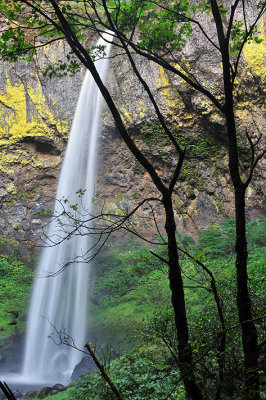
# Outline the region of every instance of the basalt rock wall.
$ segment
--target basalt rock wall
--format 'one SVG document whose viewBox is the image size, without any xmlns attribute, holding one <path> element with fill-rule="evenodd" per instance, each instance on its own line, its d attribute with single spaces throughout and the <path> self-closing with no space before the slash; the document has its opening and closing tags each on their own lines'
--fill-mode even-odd
<svg viewBox="0 0 266 400">
<path fill-rule="evenodd" d="M 47 64 L 65 56 L 64 44 L 60 43 L 39 53 L 34 63 L 19 62 L 14 64 L 2 63 L 0 67 L 0 207 L 1 235 L 27 241 L 35 241 L 34 230 L 40 226 L 38 211 L 51 206 L 56 193 L 57 180 L 83 76 L 84 68 L 73 77 L 45 78 L 42 73 Z M 234 212 L 233 194 L 228 169 L 224 117 L 203 96 L 188 88 L 184 82 L 149 61 L 135 58 L 136 63 L 153 93 L 169 127 L 182 145 L 187 147 L 187 156 L 182 172 L 175 189 L 174 200 L 177 224 L 181 232 L 196 235 L 197 231 L 226 216 L 231 217 Z M 125 58 L 118 55 L 111 60 L 107 85 L 134 140 L 153 164 L 166 184 L 176 164 L 177 158 L 172 147 L 163 135 L 151 103 L 143 88 L 137 80 Z M 117 132 L 108 109 L 104 106 L 99 143 L 97 197 L 96 205 L 103 201 L 107 210 L 121 208 L 130 210 L 145 197 L 159 197 L 149 176 L 129 152 Z M 238 88 L 236 117 L 240 133 L 247 129 L 256 136 L 265 129 L 262 91 L 266 73 L 263 67 L 265 52 L 265 42 L 248 44 L 245 49 L 245 60 L 242 67 Z M 200 42 L 196 34 L 194 42 L 185 49 L 188 59 L 196 64 L 198 78 L 217 94 L 221 91 L 221 66 L 218 58 L 214 57 L 204 42 Z M 261 160 L 247 194 L 247 215 L 250 220 L 264 215 L 264 194 L 265 162 Z M 151 215 L 151 207 L 147 204 L 140 211 L 135 222 L 141 230 L 155 232 L 154 222 L 148 219 Z M 160 228 L 164 225 L 162 210 L 158 203 L 154 203 L 154 212 Z M 248 169 L 248 147 L 243 141 L 243 175 Z M 263 23 L 260 27 L 260 34 L 263 35 Z"/>
<path fill-rule="evenodd" d="M 0 209 L 1 231 L 2 235 L 19 239 L 25 239 L 30 228 L 34 228 L 39 223 L 36 215 L 39 209 L 52 202 L 48 197 L 55 197 L 58 177 L 63 153 L 66 146 L 68 135 L 83 74 L 77 74 L 74 78 L 65 77 L 61 79 L 45 79 L 42 73 L 46 65 L 64 54 L 64 44 L 52 46 L 47 51 L 40 53 L 34 63 L 21 62 L 13 63 L 1 63 L 0 68 L 0 173 Z"/>
</svg>

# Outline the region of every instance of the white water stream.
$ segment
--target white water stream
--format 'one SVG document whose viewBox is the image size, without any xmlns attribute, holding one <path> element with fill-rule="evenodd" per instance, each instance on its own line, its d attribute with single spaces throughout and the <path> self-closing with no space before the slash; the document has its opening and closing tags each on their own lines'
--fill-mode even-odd
<svg viewBox="0 0 266 400">
<path fill-rule="evenodd" d="M 65 330 L 68 335 L 73 338 L 77 347 L 83 349 L 86 339 L 87 322 L 88 316 L 87 307 L 89 271 L 90 265 L 73 263 L 56 277 L 42 277 L 56 272 L 63 264 L 86 251 L 90 246 L 90 239 L 86 236 L 77 236 L 63 242 L 59 246 L 45 248 L 42 253 L 34 284 L 27 324 L 26 340 L 24 362 L 20 381 L 36 383 L 68 383 L 73 369 L 82 357 L 81 353 L 70 347 L 63 345 L 58 345 L 48 336 L 54 332 L 54 327 L 59 331 Z M 60 176 L 56 199 L 69 198 L 68 204 L 75 204 L 78 196 L 73 197 L 76 191 L 86 188 L 86 193 L 82 196 L 82 203 L 89 213 L 92 203 L 96 172 L 96 153 L 101 107 L 101 95 L 92 77 L 87 73 L 80 94 L 71 130 L 68 144 Z M 107 71 L 108 59 L 101 59 L 95 63 L 100 76 L 104 81 Z M 58 231 L 58 222 L 54 221 L 51 225 L 49 235 L 51 239 Z M 108 57 L 111 46 L 100 40 L 97 45 L 106 45 L 105 51 Z M 59 205 L 55 207 L 55 212 L 61 212 L 63 208 Z M 56 335 L 52 336 L 57 340 Z"/>
</svg>

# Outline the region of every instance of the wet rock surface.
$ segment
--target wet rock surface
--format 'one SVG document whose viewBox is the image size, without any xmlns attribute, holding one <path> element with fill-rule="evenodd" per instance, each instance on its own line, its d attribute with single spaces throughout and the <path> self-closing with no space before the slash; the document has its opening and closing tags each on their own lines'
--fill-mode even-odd
<svg viewBox="0 0 266 400">
<path fill-rule="evenodd" d="M 42 399 L 50 395 L 53 395 L 59 392 L 65 391 L 66 389 L 66 387 L 60 384 L 55 384 L 54 386 L 50 387 L 44 387 L 38 392 L 37 397 L 38 399 Z"/>
<path fill-rule="evenodd" d="M 83 357 L 80 362 L 76 365 L 72 373 L 70 380 L 73 382 L 80 378 L 81 375 L 84 374 L 88 374 L 88 373 L 93 371 L 96 369 L 95 365 L 93 361 L 90 357 Z"/>
</svg>

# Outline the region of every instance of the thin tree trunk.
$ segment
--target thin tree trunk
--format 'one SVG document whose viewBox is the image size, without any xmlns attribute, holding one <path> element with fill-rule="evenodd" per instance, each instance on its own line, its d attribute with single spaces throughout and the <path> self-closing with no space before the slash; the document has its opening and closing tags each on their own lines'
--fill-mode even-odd
<svg viewBox="0 0 266 400">
<path fill-rule="evenodd" d="M 243 400 L 257 400 L 260 398 L 259 389 L 258 358 L 258 345 L 257 332 L 252 313 L 251 305 L 251 301 L 248 289 L 247 256 L 246 224 L 245 219 L 245 188 L 236 188 L 235 193 L 236 225 L 236 252 L 237 288 L 237 302 L 239 321 L 241 323 L 242 339 L 244 355 L 244 379 L 242 396 Z"/>
<path fill-rule="evenodd" d="M 228 138 L 229 154 L 229 168 L 232 181 L 234 187 L 235 203 L 236 244 L 235 248 L 236 254 L 237 294 L 237 304 L 239 320 L 241 324 L 242 342 L 244 357 L 244 377 L 242 395 L 242 400 L 260 400 L 259 389 L 258 356 L 258 343 L 256 326 L 253 320 L 250 295 L 248 289 L 248 280 L 247 263 L 248 257 L 246 233 L 246 210 L 245 199 L 246 185 L 242 182 L 239 169 L 239 160 L 237 139 L 234 112 L 234 105 L 232 89 L 229 78 L 229 61 L 224 60 L 224 76 L 226 100 L 225 114 Z M 247 319 L 251 322 L 246 323 Z"/>
<path fill-rule="evenodd" d="M 245 215 L 246 211 L 245 204 L 245 196 L 246 186 L 242 181 L 239 168 L 239 160 L 237 136 L 234 112 L 234 107 L 233 86 L 231 80 L 230 62 L 228 44 L 222 34 L 217 31 L 220 38 L 220 43 L 222 59 L 225 100 L 224 115 L 225 113 L 228 142 L 229 164 L 230 174 L 234 188 L 235 200 L 236 246 L 236 262 L 237 284 L 237 304 L 239 320 L 241 324 L 242 336 L 242 342 L 244 357 L 244 378 L 242 396 L 242 400 L 260 400 L 259 390 L 258 357 L 258 345 L 257 332 L 255 324 L 252 320 L 253 319 L 251 305 L 251 300 L 249 295 L 248 286 L 247 260 L 248 258 L 246 234 L 246 220 Z M 245 320 L 252 321 L 246 324 Z"/>
<path fill-rule="evenodd" d="M 258 355 L 258 345 L 257 330 L 253 319 L 250 295 L 248 289 L 248 280 L 247 263 L 248 257 L 246 233 L 246 210 L 245 199 L 246 185 L 242 182 L 239 169 L 239 161 L 237 139 L 234 112 L 233 94 L 232 93 L 231 85 L 225 78 L 226 107 L 225 112 L 228 137 L 229 155 L 229 168 L 232 181 L 234 187 L 235 203 L 236 244 L 235 248 L 236 254 L 237 294 L 237 304 L 239 320 L 241 327 L 243 352 L 244 354 L 244 376 L 242 394 L 242 400 L 260 400 L 259 388 Z M 246 323 L 247 319 L 251 322 Z"/>
<path fill-rule="evenodd" d="M 96 366 L 100 372 L 103 378 L 107 383 L 109 386 L 111 390 L 118 400 L 124 400 L 124 398 L 115 384 L 107 373 L 105 368 L 104 367 L 100 362 L 96 356 L 94 351 L 91 347 L 89 343 L 87 343 L 86 342 L 85 347 L 88 351 Z"/>
<path fill-rule="evenodd" d="M 188 398 L 194 400 L 203 400 L 203 396 L 199 387 L 196 381 L 196 378 L 194 372 L 192 356 L 192 350 L 189 341 L 188 326 L 185 306 L 185 302 L 182 277 L 180 268 L 176 238 L 176 227 L 173 210 L 171 196 L 164 197 L 163 203 L 165 208 L 166 220 L 165 227 L 168 239 L 168 251 L 169 273 L 169 278 L 171 293 L 171 299 L 175 317 L 175 323 L 177 331 L 178 343 L 178 357 L 180 370 Z"/>
</svg>

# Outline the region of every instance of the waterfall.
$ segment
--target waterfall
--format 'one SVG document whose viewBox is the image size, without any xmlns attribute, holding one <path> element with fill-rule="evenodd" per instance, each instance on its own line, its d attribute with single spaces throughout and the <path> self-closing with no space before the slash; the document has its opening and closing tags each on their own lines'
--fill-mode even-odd
<svg viewBox="0 0 266 400">
<path fill-rule="evenodd" d="M 83 254 L 90 246 L 90 238 L 86 236 L 76 236 L 53 247 L 48 247 L 43 250 L 34 283 L 27 324 L 24 360 L 22 371 L 22 376 L 25 381 L 31 382 L 68 383 L 73 369 L 82 357 L 80 352 L 68 346 L 56 344 L 49 336 L 55 329 L 59 331 L 65 330 L 68 335 L 73 338 L 77 347 L 83 349 L 86 339 L 88 313 L 87 306 L 89 272 L 90 266 L 86 264 L 74 263 L 53 278 L 46 275 L 56 273 L 60 267 L 77 255 Z M 65 206 L 77 203 L 77 191 L 86 188 L 85 194 L 81 196 L 82 204 L 86 206 L 86 211 L 90 212 L 94 189 L 96 170 L 96 153 L 101 107 L 101 95 L 92 77 L 87 71 L 77 105 L 64 160 L 59 180 L 56 199 L 68 199 Z M 107 73 L 108 59 L 101 59 L 96 62 L 97 69 L 103 81 Z M 56 220 L 51 223 L 48 236 L 53 240 L 60 226 Z M 112 46 L 100 39 L 96 45 L 106 45 L 105 52 L 107 57 Z M 62 210 L 59 201 L 54 212 L 59 214 Z"/>
</svg>

